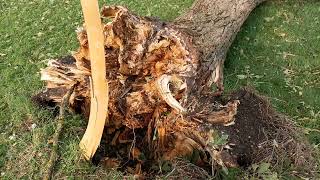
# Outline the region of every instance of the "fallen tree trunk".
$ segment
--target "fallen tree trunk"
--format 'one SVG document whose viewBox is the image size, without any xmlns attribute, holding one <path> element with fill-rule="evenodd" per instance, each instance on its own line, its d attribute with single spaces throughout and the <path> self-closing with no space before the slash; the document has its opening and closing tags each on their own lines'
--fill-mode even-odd
<svg viewBox="0 0 320 180">
<path fill-rule="evenodd" d="M 192 155 L 195 151 L 200 154 L 196 159 L 197 164 L 218 164 L 223 167 L 236 165 L 228 156 L 220 154 L 225 144 L 214 144 L 217 136 L 213 128 L 215 124 L 232 125 L 236 114 L 239 101 L 235 99 L 222 105 L 216 98 L 223 90 L 223 64 L 228 49 L 241 26 L 249 14 L 263 0 L 245 0 L 229 1 L 219 0 L 214 1 L 206 0 L 197 0 L 189 11 L 172 22 L 166 23 L 146 17 L 137 16 L 120 6 L 104 7 L 100 13 L 103 18 L 113 20 L 104 24 L 106 67 L 107 71 L 106 78 L 109 83 L 109 120 L 105 125 L 106 143 L 121 154 L 129 156 L 121 160 L 133 159 L 136 163 L 136 171 L 141 170 L 141 165 L 151 160 L 171 160 L 177 157 Z M 80 44 L 79 50 L 72 56 L 50 61 L 48 67 L 41 71 L 41 79 L 47 82 L 46 89 L 34 97 L 40 102 L 47 104 L 61 103 L 63 95 L 76 83 L 75 89 L 69 101 L 70 107 L 75 111 L 83 114 L 88 117 L 90 110 L 90 81 L 91 71 L 88 40 L 85 26 L 77 31 Z M 219 89 L 214 93 L 210 92 L 210 87 L 214 82 Z M 142 156 L 147 158 L 142 160 Z"/>
<path fill-rule="evenodd" d="M 197 88 L 204 86 L 210 88 L 213 83 L 217 84 L 218 90 L 223 91 L 223 65 L 229 48 L 241 27 L 244 22 L 253 9 L 265 0 L 196 0 L 190 10 L 178 17 L 173 23 L 178 28 L 192 36 L 193 44 L 197 50 L 201 53 L 200 57 L 201 65 L 197 78 Z"/>
</svg>

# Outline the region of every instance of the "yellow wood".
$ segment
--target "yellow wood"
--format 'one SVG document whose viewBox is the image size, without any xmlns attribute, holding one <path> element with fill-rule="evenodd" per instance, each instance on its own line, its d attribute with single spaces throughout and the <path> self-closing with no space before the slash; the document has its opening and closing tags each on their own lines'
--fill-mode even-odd
<svg viewBox="0 0 320 180">
<path fill-rule="evenodd" d="M 88 125 L 85 133 L 80 143 L 80 148 L 81 148 L 86 159 L 88 160 L 93 157 L 100 143 L 105 123 L 107 117 L 108 107 L 108 87 L 106 79 L 105 53 L 104 50 L 104 39 L 101 21 L 99 12 L 98 1 L 96 0 L 81 0 L 83 12 L 88 39 L 91 64 L 91 72 L 92 76 L 91 81 L 91 100 L 90 113 Z"/>
</svg>

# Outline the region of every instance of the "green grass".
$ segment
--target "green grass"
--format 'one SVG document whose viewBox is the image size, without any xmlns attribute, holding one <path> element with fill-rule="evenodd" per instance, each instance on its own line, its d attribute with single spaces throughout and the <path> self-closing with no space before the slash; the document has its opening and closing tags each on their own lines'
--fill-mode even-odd
<svg viewBox="0 0 320 180">
<path fill-rule="evenodd" d="M 38 73 L 40 68 L 45 66 L 47 60 L 68 54 L 78 46 L 74 30 L 82 24 L 82 15 L 79 1 L 69 0 L 1 0 L 0 5 L 0 130 L 0 179 L 37 179 L 41 176 L 42 170 L 47 161 L 50 150 L 49 141 L 56 125 L 51 110 L 40 110 L 31 103 L 30 97 L 43 86 Z M 306 132 L 311 142 L 316 146 L 320 144 L 320 134 L 313 129 L 320 129 L 320 3 L 315 1 L 307 1 L 292 0 L 288 1 L 272 1 L 264 4 L 255 10 L 246 22 L 230 50 L 225 66 L 225 84 L 227 91 L 233 90 L 245 85 L 253 86 L 262 94 L 268 96 L 277 110 L 289 116 L 302 127 L 308 128 Z M 94 177 L 103 176 L 111 178 L 120 176 L 115 172 L 111 173 L 95 168 L 79 159 L 78 144 L 86 126 L 85 121 L 79 116 L 68 116 L 61 140 L 60 152 L 61 156 L 55 170 L 55 177 L 84 177 L 90 175 Z M 192 0 L 179 0 L 175 1 L 163 0 L 152 1 L 148 0 L 113 0 L 108 3 L 125 5 L 135 12 L 141 15 L 157 16 L 165 20 L 171 20 L 192 4 Z M 31 126 L 36 126 L 33 130 Z"/>
<path fill-rule="evenodd" d="M 246 22 L 230 50 L 228 58 L 225 65 L 226 69 L 225 73 L 226 77 L 225 83 L 228 89 L 235 89 L 245 85 L 252 86 L 261 93 L 269 97 L 274 107 L 279 111 L 290 116 L 301 126 L 314 129 L 320 129 L 320 24 L 320 2 L 315 2 L 289 1 L 287 2 L 277 2 L 267 3 L 254 11 Z M 320 133 L 310 132 L 310 140 L 315 144 L 320 144 Z"/>
</svg>

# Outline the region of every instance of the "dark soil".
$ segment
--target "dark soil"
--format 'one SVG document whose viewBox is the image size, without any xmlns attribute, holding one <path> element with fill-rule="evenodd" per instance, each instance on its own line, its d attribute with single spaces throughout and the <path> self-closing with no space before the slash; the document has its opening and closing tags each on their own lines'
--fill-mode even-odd
<svg viewBox="0 0 320 180">
<path fill-rule="evenodd" d="M 235 159 L 240 167 L 245 169 L 254 163 L 269 162 L 275 166 L 279 165 L 283 166 L 284 162 L 288 164 L 294 164 L 298 167 L 303 167 L 300 172 L 312 171 L 315 167 L 315 162 L 313 159 L 313 153 L 308 143 L 303 139 L 302 134 L 298 128 L 289 120 L 275 112 L 266 98 L 260 96 L 251 90 L 245 89 L 241 89 L 230 94 L 225 101 L 234 100 L 240 100 L 240 104 L 238 108 L 238 112 L 236 116 L 235 124 L 228 126 L 217 126 L 214 128 L 223 134 L 229 135 L 228 144 L 232 149 L 230 150 L 225 150 Z M 106 157 L 122 157 L 120 170 L 126 171 L 126 167 L 130 167 L 134 168 L 136 162 L 132 161 L 127 158 L 127 154 L 120 153 L 122 148 L 116 147 L 106 147 L 105 145 L 101 145 L 93 160 L 95 164 L 103 164 L 102 158 Z M 142 166 L 142 171 L 154 174 L 156 172 L 150 168 L 155 164 L 151 163 L 147 163 Z M 141 132 L 136 132 L 137 136 L 137 142 L 141 142 L 145 132 Z M 110 135 L 104 134 L 102 142 L 111 141 L 110 140 Z M 209 171 L 212 169 L 207 167 L 201 167 Z"/>
<path fill-rule="evenodd" d="M 252 89 L 243 88 L 232 93 L 224 97 L 219 101 L 226 102 L 233 100 L 239 100 L 240 102 L 234 125 L 227 126 L 217 125 L 214 128 L 222 134 L 228 134 L 228 144 L 232 149 L 226 150 L 241 168 L 245 169 L 254 163 L 267 162 L 271 163 L 273 167 L 282 168 L 294 167 L 293 171 L 297 172 L 306 176 L 314 177 L 312 172 L 317 171 L 315 153 L 304 136 L 300 129 L 295 126 L 292 121 L 288 119 L 274 110 L 266 98 L 258 95 Z M 131 143 L 120 144 L 110 146 L 110 143 L 116 132 L 104 133 L 100 146 L 92 161 L 96 166 L 110 163 L 104 159 L 109 158 L 117 159 L 119 162 L 118 170 L 127 172 L 128 168 L 135 169 L 138 162 L 128 157 L 129 148 L 131 148 Z M 179 169 L 181 175 L 188 172 L 202 172 L 209 171 L 206 175 L 211 174 L 211 166 L 205 166 L 197 167 L 189 163 L 191 169 L 187 168 L 185 163 L 179 160 L 178 164 L 183 164 L 183 169 Z M 148 160 L 141 165 L 141 170 L 150 174 L 158 175 L 159 169 L 156 168 L 163 162 L 148 162 Z M 143 130 L 135 129 L 136 146 L 143 147 L 143 138 L 146 132 Z M 133 131 L 130 130 L 127 139 L 133 139 Z M 147 158 L 151 152 L 143 150 Z M 52 104 L 40 104 L 44 107 Z M 42 96 L 41 102 L 47 96 Z M 38 102 L 36 98 L 33 102 Z"/>
<path fill-rule="evenodd" d="M 255 151 L 259 148 L 259 144 L 266 141 L 269 137 L 274 132 L 276 127 L 272 126 L 267 122 L 273 121 L 275 115 L 269 106 L 269 103 L 260 97 L 253 93 L 244 89 L 243 89 L 230 94 L 232 95 L 228 98 L 232 100 L 236 99 L 240 100 L 240 104 L 238 107 L 238 111 L 236 117 L 235 124 L 230 126 L 217 126 L 216 129 L 229 136 L 229 142 L 232 146 L 231 155 L 235 156 L 239 165 L 245 167 L 249 166 L 253 161 L 257 157 L 252 157 Z"/>
<path fill-rule="evenodd" d="M 311 147 L 301 130 L 291 120 L 275 111 L 272 107 L 267 98 L 258 95 L 253 90 L 245 88 L 234 92 L 229 96 L 228 100 L 239 99 L 240 103 L 236 117 L 235 124 L 230 126 L 216 126 L 216 129 L 229 136 L 228 142 L 232 148 L 229 152 L 237 161 L 240 167 L 245 168 L 255 163 L 268 162 L 272 164 L 275 169 L 291 168 L 299 174 L 314 177 L 313 171 L 318 169 L 315 156 L 317 157 L 316 152 Z"/>
</svg>

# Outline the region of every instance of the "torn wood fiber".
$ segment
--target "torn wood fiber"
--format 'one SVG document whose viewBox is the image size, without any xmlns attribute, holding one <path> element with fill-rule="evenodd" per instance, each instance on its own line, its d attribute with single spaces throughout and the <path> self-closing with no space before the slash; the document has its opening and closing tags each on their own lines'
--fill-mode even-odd
<svg viewBox="0 0 320 180">
<path fill-rule="evenodd" d="M 138 157 L 127 155 L 140 151 L 147 159 L 152 160 L 162 159 L 171 160 L 181 156 L 187 156 L 196 151 L 201 153 L 196 162 L 201 164 L 214 162 L 224 167 L 224 159 L 218 159 L 221 147 L 212 143 L 217 134 L 211 129 L 215 124 L 232 125 L 236 114 L 239 101 L 235 100 L 222 104 L 216 99 L 216 93 L 208 91 L 205 87 L 215 83 L 218 87 L 218 91 L 222 91 L 222 68 L 226 52 L 243 22 L 251 11 L 261 1 L 248 0 L 230 1 L 216 0 L 218 1 L 197 0 L 189 11 L 170 23 L 163 22 L 149 18 L 137 16 L 122 6 L 106 6 L 101 9 L 101 17 L 106 21 L 103 25 L 106 75 L 109 87 L 108 115 L 109 119 L 105 125 L 105 133 L 109 138 L 103 142 L 113 146 L 118 146 L 123 148 L 119 153 L 132 160 Z M 90 88 L 91 62 L 86 27 L 85 25 L 77 30 L 77 35 L 80 47 L 71 57 L 52 60 L 48 63 L 48 67 L 41 70 L 41 79 L 46 82 L 46 89 L 37 95 L 39 99 L 48 102 L 61 103 L 62 97 L 73 84 L 77 84 L 71 96 L 69 103 L 72 110 L 83 114 L 88 117 L 90 110 Z M 145 160 L 139 160 L 142 165 Z M 205 16 L 208 21 L 203 22 Z"/>
</svg>

